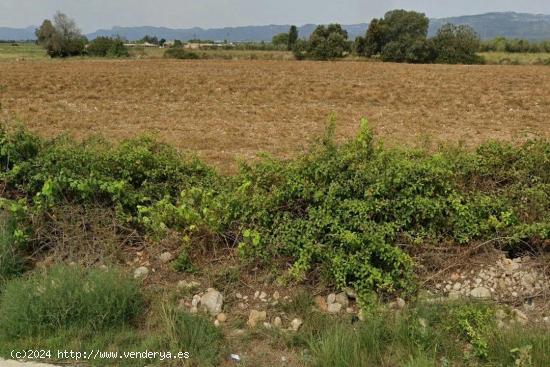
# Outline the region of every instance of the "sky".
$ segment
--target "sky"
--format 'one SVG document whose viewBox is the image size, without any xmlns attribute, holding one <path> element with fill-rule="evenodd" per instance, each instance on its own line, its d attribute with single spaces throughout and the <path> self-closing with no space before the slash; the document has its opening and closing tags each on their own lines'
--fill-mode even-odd
<svg viewBox="0 0 550 367">
<path fill-rule="evenodd" d="M 432 17 L 442 17 L 475 14 L 497 11 L 509 11 L 550 14 L 550 0 L 354 0 L 194 0 L 49 0 L 0 0 L 0 27 L 24 27 L 40 24 L 44 18 L 50 18 L 58 9 L 73 18 L 84 32 L 91 32 L 101 28 L 110 28 L 114 26 L 138 26 L 142 25 L 163 26 L 174 28 L 239 26 L 248 25 L 325 23 L 334 22 L 348 24 L 368 22 L 374 17 L 380 17 L 388 10 L 399 8 L 421 11 Z"/>
</svg>

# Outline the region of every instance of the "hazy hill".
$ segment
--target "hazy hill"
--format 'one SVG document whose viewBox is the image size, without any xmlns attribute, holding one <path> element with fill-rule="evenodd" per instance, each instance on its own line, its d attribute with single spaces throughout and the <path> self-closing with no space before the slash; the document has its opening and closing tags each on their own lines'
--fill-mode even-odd
<svg viewBox="0 0 550 367">
<path fill-rule="evenodd" d="M 438 19 L 431 19 L 430 24 L 430 34 L 434 34 L 444 23 L 462 24 L 466 24 L 471 26 L 480 34 L 483 39 L 490 39 L 499 36 L 503 36 L 509 38 L 520 38 L 532 40 L 537 40 L 550 39 L 550 15 L 519 13 L 507 12 L 505 13 L 490 13 L 479 15 L 464 16 Z"/>
<path fill-rule="evenodd" d="M 446 23 L 463 24 L 471 25 L 485 40 L 499 36 L 511 38 L 522 38 L 533 40 L 550 39 L 550 15 L 505 12 L 503 13 L 492 13 L 437 19 L 430 19 L 430 35 L 434 34 L 440 26 Z M 195 38 L 215 40 L 221 41 L 225 40 L 241 42 L 246 41 L 270 41 L 274 34 L 287 31 L 290 25 L 267 25 L 263 26 L 246 26 L 205 29 L 197 27 L 184 29 L 175 29 L 163 27 L 142 26 L 138 27 L 114 27 L 110 29 L 101 29 L 87 35 L 91 39 L 101 36 L 118 36 L 131 40 L 137 40 L 146 35 L 153 35 L 159 38 L 187 40 Z M 0 39 L 13 39 L 17 40 L 34 39 L 34 27 L 29 27 L 22 29 L 0 27 Z M 352 39 L 359 35 L 363 35 L 368 27 L 367 23 L 344 26 Z M 300 37 L 308 37 L 317 25 L 307 24 L 299 27 Z"/>
<path fill-rule="evenodd" d="M 0 40 L 26 40 L 35 39 L 35 29 L 38 27 L 32 26 L 25 28 L 17 28 L 1 27 L 0 25 Z"/>
</svg>

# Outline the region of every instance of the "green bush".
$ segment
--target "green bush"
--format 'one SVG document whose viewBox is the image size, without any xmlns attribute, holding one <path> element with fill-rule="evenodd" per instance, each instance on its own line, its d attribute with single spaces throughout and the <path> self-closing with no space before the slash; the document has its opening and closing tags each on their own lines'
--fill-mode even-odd
<svg viewBox="0 0 550 367">
<path fill-rule="evenodd" d="M 26 278 L 12 280 L 7 283 L 4 291 L 0 297 L 0 336 L 15 338 L 30 336 L 49 335 L 62 329 L 81 328 L 92 330 L 101 330 L 120 327 L 133 321 L 143 310 L 144 302 L 137 283 L 119 271 L 98 269 L 84 270 L 77 267 L 57 266 L 45 272 L 37 272 Z"/>
<path fill-rule="evenodd" d="M 436 56 L 437 54 L 436 62 L 448 64 L 478 64 L 483 62 L 477 54 L 480 47 L 480 39 L 478 34 L 470 26 L 464 25 L 457 26 L 450 24 L 446 24 L 439 29 L 433 40 Z"/>
<path fill-rule="evenodd" d="M 348 33 L 338 24 L 331 24 L 327 26 L 321 25 L 317 27 L 311 35 L 308 41 L 295 42 L 293 50 L 295 57 L 299 60 L 305 59 L 326 60 L 345 57 L 344 56 L 351 51 L 351 44 L 348 40 Z"/>
<path fill-rule="evenodd" d="M 114 38 L 106 37 L 98 37 L 89 43 L 87 47 L 87 53 L 92 56 L 105 57 L 107 56 L 112 57 L 128 57 L 129 55 L 128 50 L 122 41 L 122 40 Z"/>
<path fill-rule="evenodd" d="M 103 141 L 91 140 L 77 145 L 63 138 L 47 141 L 41 141 L 26 133 L 19 131 L 11 135 L 0 130 L 0 163 L 8 169 L 0 175 L 0 179 L 6 184 L 8 190 L 17 190 L 25 193 L 38 205 L 46 206 L 67 201 L 77 203 L 112 206 L 125 216 L 131 218 L 136 213 L 139 205 L 148 205 L 162 199 L 167 196 L 177 198 L 181 190 L 198 184 L 205 185 L 214 178 L 213 170 L 193 158 L 187 159 L 166 145 L 158 143 L 149 138 L 143 138 L 126 141 L 115 147 Z"/>
<path fill-rule="evenodd" d="M 197 53 L 185 50 L 186 49 L 173 47 L 168 49 L 164 52 L 164 58 L 183 59 L 199 59 L 200 57 Z"/>
</svg>

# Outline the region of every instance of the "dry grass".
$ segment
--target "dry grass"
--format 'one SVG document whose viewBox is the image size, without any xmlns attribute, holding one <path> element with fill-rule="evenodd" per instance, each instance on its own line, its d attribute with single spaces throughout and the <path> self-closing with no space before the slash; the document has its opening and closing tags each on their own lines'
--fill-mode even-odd
<svg viewBox="0 0 550 367">
<path fill-rule="evenodd" d="M 48 136 L 66 132 L 77 138 L 99 133 L 115 140 L 149 132 L 181 149 L 195 152 L 226 172 L 235 167 L 235 157 L 250 159 L 263 150 L 279 156 L 289 156 L 299 151 L 322 132 L 327 116 L 334 112 L 338 118 L 338 137 L 354 136 L 360 117 L 368 117 L 378 135 L 391 144 L 420 144 L 426 141 L 463 141 L 470 146 L 490 138 L 509 139 L 550 135 L 550 74 L 545 66 L 468 66 L 416 65 L 358 62 L 234 61 L 212 60 L 183 61 L 163 60 L 78 60 L 8 62 L 0 63 L 0 120 L 21 121 L 32 130 Z"/>
</svg>

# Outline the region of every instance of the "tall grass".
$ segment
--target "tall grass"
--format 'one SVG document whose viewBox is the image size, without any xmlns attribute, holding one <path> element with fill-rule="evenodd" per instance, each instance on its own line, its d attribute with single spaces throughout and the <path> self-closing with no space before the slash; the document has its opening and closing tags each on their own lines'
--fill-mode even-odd
<svg viewBox="0 0 550 367">
<path fill-rule="evenodd" d="M 309 365 L 318 367 L 381 366 L 438 366 L 447 365 L 458 366 L 467 365 L 512 366 L 520 358 L 531 361 L 523 366 L 547 366 L 550 349 L 550 337 L 547 330 L 536 328 L 520 328 L 498 329 L 492 326 L 493 318 L 483 319 L 478 317 L 491 309 L 490 305 L 479 303 L 454 303 L 446 305 L 421 305 L 417 308 L 407 310 L 401 315 L 383 313 L 372 315 L 363 323 L 351 323 L 347 320 L 336 322 L 330 321 L 329 327 L 318 326 L 322 334 L 308 336 L 311 353 Z M 471 325 L 470 333 L 475 335 L 486 344 L 484 353 L 476 353 L 477 344 L 460 330 L 460 325 Z"/>
<path fill-rule="evenodd" d="M 30 336 L 50 335 L 62 330 L 76 328 L 96 331 L 124 326 L 133 321 L 143 310 L 144 303 L 138 284 L 119 271 L 94 269 L 89 270 L 68 266 L 57 266 L 47 271 L 39 271 L 25 278 L 12 280 L 6 284 L 5 290 L 0 297 L 0 337 L 16 338 Z"/>
</svg>

